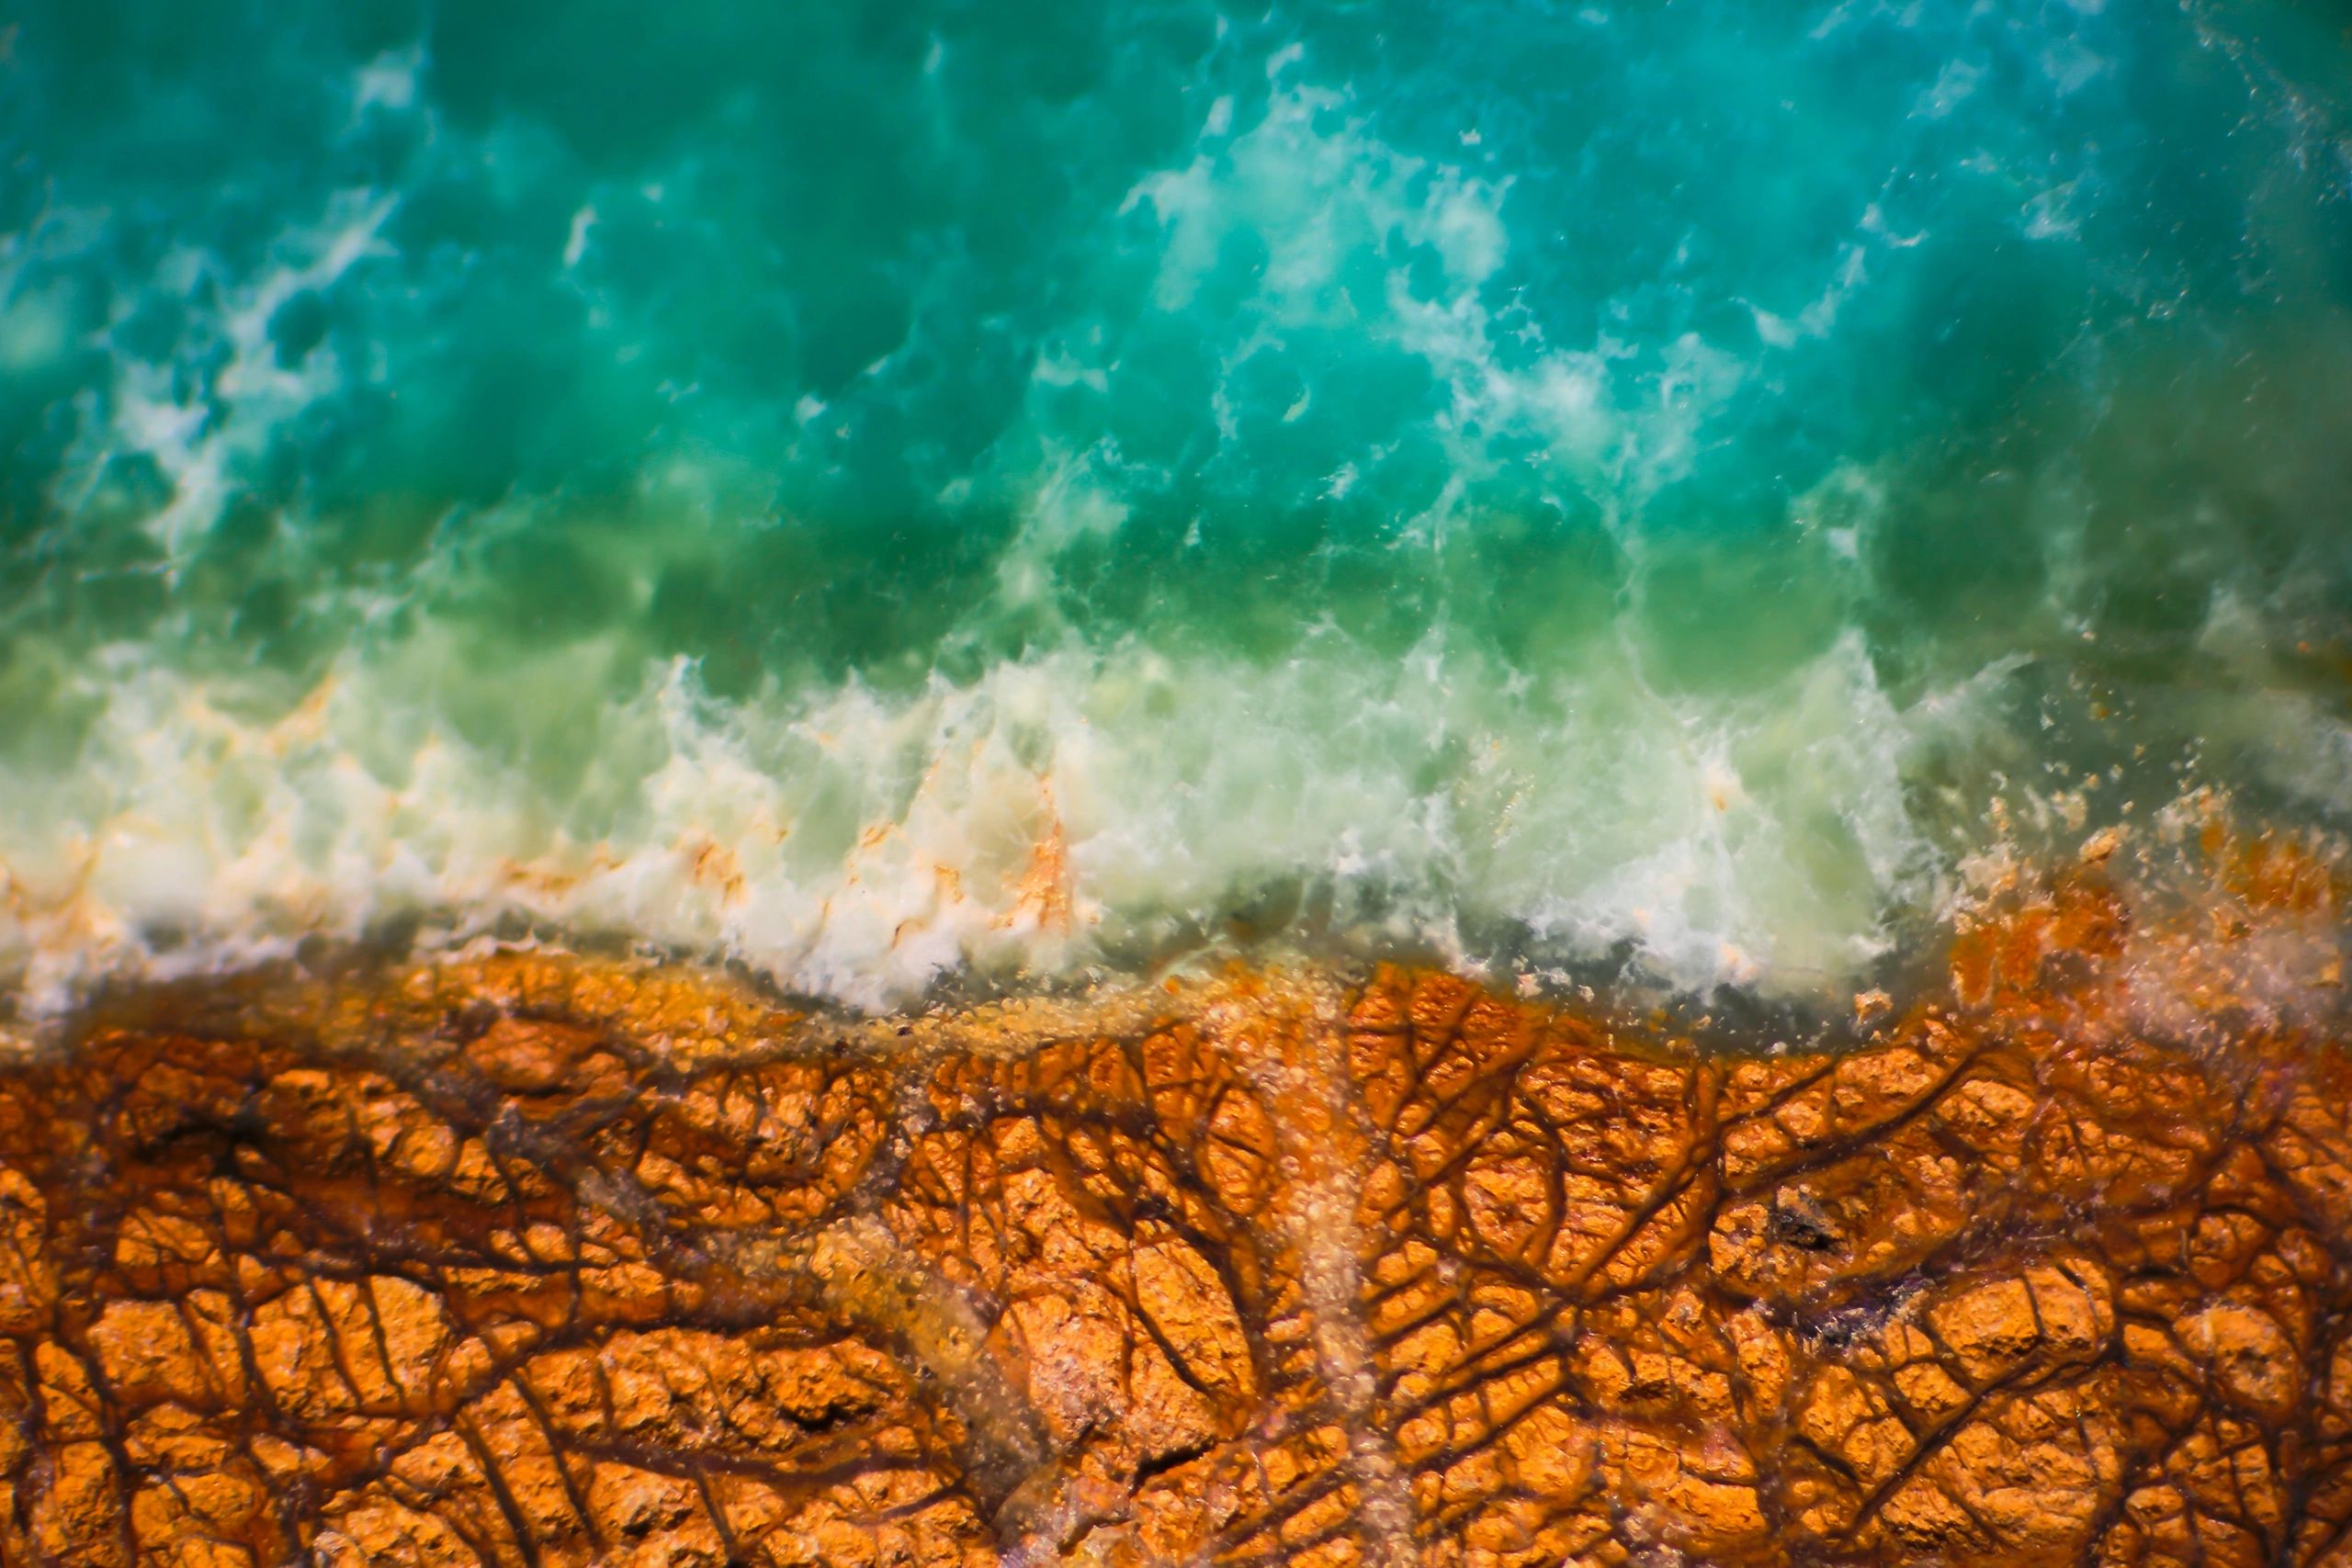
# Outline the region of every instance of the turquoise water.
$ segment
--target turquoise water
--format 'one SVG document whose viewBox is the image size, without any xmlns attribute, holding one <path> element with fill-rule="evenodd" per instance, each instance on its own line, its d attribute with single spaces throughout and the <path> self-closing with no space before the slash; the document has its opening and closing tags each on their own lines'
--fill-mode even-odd
<svg viewBox="0 0 2352 1568">
<path fill-rule="evenodd" d="M 2267 819 L 2346 826 L 2352 773 L 2352 31 L 2325 6 L 1285 4 L 1251 15 L 1192 5 L 246 5 L 27 0 L 0 27 L 0 957 L 45 995 L 120 964 L 197 963 L 408 919 L 451 940 L 517 918 L 738 957 L 803 990 L 878 1007 L 946 981 L 1113 973 L 1262 941 L 1423 949 L 1532 968 L 1619 960 L 1679 984 L 1801 991 L 1849 984 L 2005 846 L 2040 853 L 2115 823 L 2163 839 L 2167 808 L 2206 785 Z"/>
</svg>

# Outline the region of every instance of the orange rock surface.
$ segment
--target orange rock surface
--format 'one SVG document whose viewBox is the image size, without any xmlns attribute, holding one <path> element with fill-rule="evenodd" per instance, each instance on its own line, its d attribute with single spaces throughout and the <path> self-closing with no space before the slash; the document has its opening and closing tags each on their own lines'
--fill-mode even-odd
<svg viewBox="0 0 2352 1568">
<path fill-rule="evenodd" d="M 1964 938 L 1952 977 L 1839 1054 L 1724 1054 L 1587 1010 L 1510 1001 L 1448 975 L 1385 970 L 1352 987 L 1294 973 L 859 1027 L 791 1015 L 717 977 L 525 953 L 324 976 L 293 973 L 142 993 L 92 1009 L 69 1039 L 0 1077 L 0 1562 L 93 1564 L 1835 1563 L 2317 1565 L 2352 1559 L 2352 1067 L 2328 1043 L 2198 978 L 2187 994 L 2220 1032 L 2151 1038 L 2130 912 L 2089 884 L 2018 906 Z"/>
</svg>

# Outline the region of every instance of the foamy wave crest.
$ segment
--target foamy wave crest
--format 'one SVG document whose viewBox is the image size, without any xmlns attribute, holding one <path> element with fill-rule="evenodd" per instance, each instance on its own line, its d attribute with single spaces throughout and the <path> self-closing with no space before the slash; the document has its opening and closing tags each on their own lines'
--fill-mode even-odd
<svg viewBox="0 0 2352 1568">
<path fill-rule="evenodd" d="M 1859 639 L 1849 637 L 1770 691 L 1729 704 L 1661 694 L 1618 654 L 1543 686 L 1434 634 L 1403 660 L 1375 661 L 1335 633 L 1277 665 L 1070 647 L 893 694 L 858 683 L 728 705 L 708 699 L 686 665 L 656 665 L 628 699 L 606 704 L 582 689 L 579 648 L 478 671 L 425 635 L 344 665 L 296 701 L 131 658 L 84 677 L 95 716 L 78 757 L 45 773 L 20 763 L 5 781 L 5 958 L 36 1000 L 54 1004 L 104 972 L 169 970 L 274 951 L 311 933 L 348 939 L 405 914 L 452 940 L 516 916 L 748 961 L 786 987 L 865 1009 L 901 1005 L 948 976 L 1030 980 L 1133 966 L 1219 940 L 1227 915 L 1255 903 L 1346 947 L 1422 945 L 1466 956 L 1464 932 L 1511 926 L 1532 953 L 1590 956 L 1628 942 L 1665 977 L 1803 989 L 1846 980 L 1876 951 L 1890 904 L 1917 894 L 1928 857 L 1904 800 L 1907 721 L 1880 694 Z M 518 746 L 472 709 L 492 696 L 574 748 Z"/>
</svg>

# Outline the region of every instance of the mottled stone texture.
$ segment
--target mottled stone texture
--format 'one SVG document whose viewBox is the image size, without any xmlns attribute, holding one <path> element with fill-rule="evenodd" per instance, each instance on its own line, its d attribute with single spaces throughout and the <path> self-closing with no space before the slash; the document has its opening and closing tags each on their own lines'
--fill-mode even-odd
<svg viewBox="0 0 2352 1568">
<path fill-rule="evenodd" d="M 2222 1000 L 2229 1036 L 2158 1044 L 2133 1025 L 2123 907 L 2079 887 L 1973 932 L 1951 986 L 1841 1055 L 1702 1055 L 1665 1030 L 1502 998 L 1447 975 L 1385 970 L 1353 989 L 1295 976 L 1246 976 L 1097 1007 L 1013 1009 L 851 1031 L 772 1010 L 721 980 L 523 953 L 335 979 L 286 976 L 148 994 L 93 1013 L 71 1043 L 0 1077 L 0 1562 L 11 1563 L 2352 1563 L 2352 1077 L 2332 1046 Z"/>
</svg>

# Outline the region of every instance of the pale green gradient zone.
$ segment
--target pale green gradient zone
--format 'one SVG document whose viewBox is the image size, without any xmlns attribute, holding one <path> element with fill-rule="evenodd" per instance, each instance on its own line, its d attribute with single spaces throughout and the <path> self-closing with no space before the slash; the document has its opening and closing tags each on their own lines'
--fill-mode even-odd
<svg viewBox="0 0 2352 1568">
<path fill-rule="evenodd" d="M 33 6 L 17 26 L 0 110 L 0 752 L 14 950 L 67 978 L 169 940 L 354 931 L 409 909 L 514 910 L 744 955 L 791 984 L 879 1004 L 976 964 L 989 977 L 1141 964 L 1238 932 L 1561 962 L 1623 952 L 1683 982 L 1843 983 L 1942 895 L 1996 794 L 2029 798 L 2113 767 L 2093 818 L 2218 782 L 2267 812 L 2336 826 L 2350 805 L 2342 664 L 2352 586 L 2352 268 L 2346 39 L 2309 6 L 1975 7 L 1292 6 L 1254 20 L 1195 6 L 547 7 Z M 1023 884 L 1057 823 L 1068 853 L 1069 930 Z"/>
</svg>

